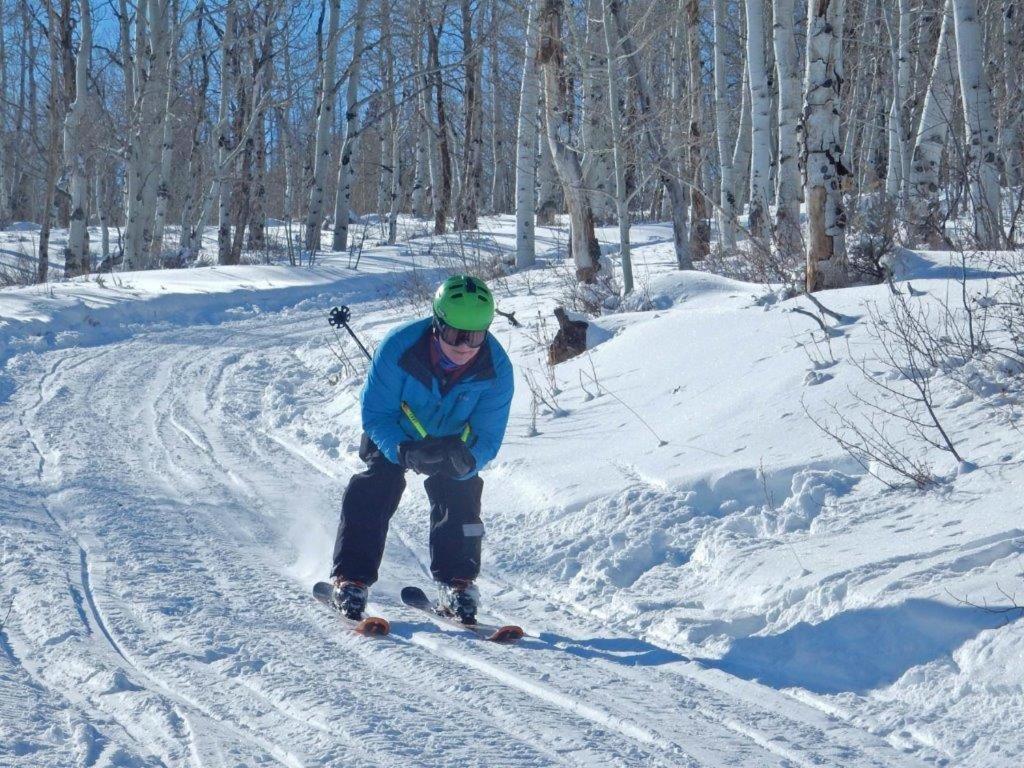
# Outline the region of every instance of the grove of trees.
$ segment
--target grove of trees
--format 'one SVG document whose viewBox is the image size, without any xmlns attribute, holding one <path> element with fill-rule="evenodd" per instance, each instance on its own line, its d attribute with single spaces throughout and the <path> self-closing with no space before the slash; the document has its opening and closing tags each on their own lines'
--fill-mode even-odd
<svg viewBox="0 0 1024 768">
<path fill-rule="evenodd" d="M 510 0 L 0 0 L 0 229 L 20 220 L 39 224 L 37 281 L 49 280 L 52 228 L 68 229 L 64 274 L 188 266 L 200 260 L 204 231 L 217 232 L 217 263 L 239 264 L 245 252 L 266 251 L 268 225 L 295 225 L 296 247 L 308 253 L 349 248 L 351 216 L 378 213 L 389 243 L 399 238 L 399 215 L 418 217 L 434 233 L 476 229 L 483 214 L 516 214 L 518 267 L 534 263 L 534 227 L 566 214 L 577 279 L 592 282 L 602 269 L 594 226 L 619 226 L 626 290 L 631 289 L 629 224 L 651 218 L 671 222 L 676 266 L 689 270 L 710 259 L 758 279 L 787 282 L 811 291 L 884 277 L 878 241 L 890 236 L 909 246 L 1005 249 L 1020 242 L 1024 176 L 1024 20 L 1012 0 Z"/>
</svg>

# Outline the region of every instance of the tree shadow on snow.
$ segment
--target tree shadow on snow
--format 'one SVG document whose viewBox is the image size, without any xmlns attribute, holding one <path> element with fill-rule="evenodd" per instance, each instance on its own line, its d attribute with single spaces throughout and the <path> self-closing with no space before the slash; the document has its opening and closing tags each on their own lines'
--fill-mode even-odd
<svg viewBox="0 0 1024 768">
<path fill-rule="evenodd" d="M 955 252 L 950 253 L 950 263 L 940 264 L 908 249 L 899 249 L 898 257 L 897 280 L 902 281 L 910 279 L 928 279 L 951 280 L 965 277 L 969 280 L 982 279 L 994 279 L 1012 276 L 1009 272 L 997 269 L 981 268 L 976 264 L 972 265 L 972 261 L 977 262 L 979 258 L 968 253 L 968 264 L 965 271 L 955 260 L 957 257 Z"/>
<path fill-rule="evenodd" d="M 701 659 L 703 663 L 745 679 L 755 680 L 775 688 L 800 687 L 819 694 L 860 693 L 893 683 L 911 668 L 947 656 L 984 630 L 998 627 L 1021 617 L 1021 610 L 999 613 L 965 605 L 951 605 L 931 600 L 915 599 L 893 606 L 847 611 L 817 625 L 801 623 L 778 635 L 749 637 L 736 640 L 723 658 L 715 660 Z"/>
</svg>

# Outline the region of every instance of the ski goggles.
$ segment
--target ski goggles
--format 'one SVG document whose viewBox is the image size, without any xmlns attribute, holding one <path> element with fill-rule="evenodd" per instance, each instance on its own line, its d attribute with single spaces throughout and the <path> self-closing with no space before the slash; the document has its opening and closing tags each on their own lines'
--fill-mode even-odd
<svg viewBox="0 0 1024 768">
<path fill-rule="evenodd" d="M 435 316 L 434 322 L 434 326 L 439 338 L 447 344 L 454 347 L 463 346 L 467 346 L 471 348 L 479 348 L 484 344 L 487 334 L 487 330 L 481 330 L 477 331 L 458 329 L 447 324 Z"/>
</svg>

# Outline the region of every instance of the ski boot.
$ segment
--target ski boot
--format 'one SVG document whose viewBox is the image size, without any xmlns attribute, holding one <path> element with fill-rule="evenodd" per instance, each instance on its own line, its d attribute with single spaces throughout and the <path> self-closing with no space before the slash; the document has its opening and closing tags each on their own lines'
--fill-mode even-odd
<svg viewBox="0 0 1024 768">
<path fill-rule="evenodd" d="M 476 616 L 479 599 L 479 591 L 471 580 L 454 580 L 448 583 L 438 583 L 438 608 L 441 613 L 454 618 L 464 624 L 471 625 L 476 624 Z"/>
<path fill-rule="evenodd" d="M 355 620 L 361 620 L 366 607 L 368 592 L 366 585 L 361 582 L 338 577 L 333 580 L 333 600 L 337 609 L 350 619 Z"/>
</svg>

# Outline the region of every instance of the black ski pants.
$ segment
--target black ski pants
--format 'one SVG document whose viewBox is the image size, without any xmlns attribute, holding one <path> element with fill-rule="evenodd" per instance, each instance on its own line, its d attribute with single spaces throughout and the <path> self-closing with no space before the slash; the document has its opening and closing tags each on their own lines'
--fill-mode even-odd
<svg viewBox="0 0 1024 768">
<path fill-rule="evenodd" d="M 405 470 L 385 457 L 369 437 L 363 434 L 359 454 L 367 465 L 367 469 L 351 478 L 343 497 L 342 510 L 334 548 L 332 576 L 373 584 L 377 579 L 390 521 L 398 506 L 406 485 Z M 471 580 L 479 576 L 483 527 L 480 517 L 483 482 L 479 475 L 462 481 L 438 475 L 426 478 L 424 485 L 430 504 L 430 528 L 429 539 L 432 575 L 437 581 Z"/>
</svg>

